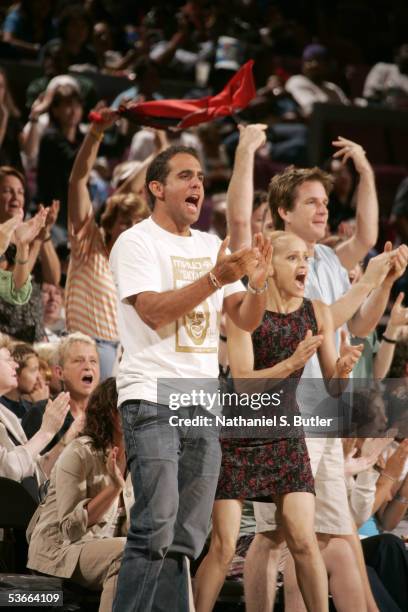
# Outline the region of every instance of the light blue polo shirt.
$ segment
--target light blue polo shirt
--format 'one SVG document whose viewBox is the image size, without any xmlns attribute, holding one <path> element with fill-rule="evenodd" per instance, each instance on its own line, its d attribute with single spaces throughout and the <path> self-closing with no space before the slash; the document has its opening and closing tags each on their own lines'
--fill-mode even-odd
<svg viewBox="0 0 408 612">
<path fill-rule="evenodd" d="M 313 255 L 309 260 L 309 270 L 305 290 L 305 297 L 318 300 L 330 305 L 343 296 L 351 287 L 347 271 L 342 265 L 337 255 L 331 248 L 324 245 L 316 244 Z M 337 399 L 329 397 L 325 389 L 317 353 L 306 363 L 302 377 L 301 382 L 298 388 L 297 398 L 302 415 L 307 416 L 316 414 L 315 409 L 321 402 L 325 402 L 325 414 L 333 416 L 337 415 Z M 340 343 L 340 328 L 335 333 L 335 340 L 337 349 Z M 308 434 L 319 433 L 314 429 L 304 428 Z"/>
</svg>

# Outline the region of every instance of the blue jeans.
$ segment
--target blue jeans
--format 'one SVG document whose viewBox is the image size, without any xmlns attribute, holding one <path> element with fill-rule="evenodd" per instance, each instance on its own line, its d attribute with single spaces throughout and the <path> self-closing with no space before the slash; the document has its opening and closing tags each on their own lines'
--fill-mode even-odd
<svg viewBox="0 0 408 612">
<path fill-rule="evenodd" d="M 112 376 L 113 367 L 115 363 L 119 342 L 105 340 L 97 338 L 94 338 L 95 342 L 96 342 L 100 365 L 100 382 L 102 382 L 109 377 Z"/>
<path fill-rule="evenodd" d="M 197 558 L 201 552 L 208 534 L 209 524 L 220 468 L 221 454 L 218 429 L 210 427 L 200 429 L 181 425 L 171 426 L 168 419 L 175 414 L 166 406 L 140 400 L 126 402 L 120 406 L 129 469 L 131 473 L 135 497 L 135 502 L 131 510 L 130 526 L 118 580 L 118 585 L 113 610 L 117 612 L 188 612 L 188 578 L 186 557 Z M 201 407 L 180 408 L 177 412 L 178 417 L 191 417 L 207 414 Z"/>
</svg>

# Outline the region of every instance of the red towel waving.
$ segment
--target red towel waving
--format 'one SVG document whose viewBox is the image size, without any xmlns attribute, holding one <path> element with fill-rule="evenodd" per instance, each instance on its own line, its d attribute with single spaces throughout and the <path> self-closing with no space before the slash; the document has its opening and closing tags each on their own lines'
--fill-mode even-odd
<svg viewBox="0 0 408 612">
<path fill-rule="evenodd" d="M 245 108 L 254 97 L 256 92 L 253 78 L 252 69 L 254 62 L 250 60 L 240 68 L 219 94 L 194 100 L 180 100 L 174 99 L 144 102 L 130 102 L 119 108 L 118 114 L 140 125 L 164 129 L 170 127 L 176 127 L 182 129 L 203 123 L 219 117 L 227 116 Z M 89 117 L 91 121 L 98 122 L 98 112 L 92 112 Z"/>
</svg>

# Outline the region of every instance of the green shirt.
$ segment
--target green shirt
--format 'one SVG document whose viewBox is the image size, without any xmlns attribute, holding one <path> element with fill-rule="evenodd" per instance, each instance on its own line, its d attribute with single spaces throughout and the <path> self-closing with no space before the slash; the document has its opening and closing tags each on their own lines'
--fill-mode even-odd
<svg viewBox="0 0 408 612">
<path fill-rule="evenodd" d="M 353 369 L 353 381 L 359 380 L 366 383 L 374 378 L 374 358 L 379 348 L 379 344 L 376 331 L 372 331 L 366 338 L 351 337 L 350 342 L 353 345 L 357 345 L 363 343 L 364 345 L 363 351 L 359 360 Z"/>
<path fill-rule="evenodd" d="M 14 282 L 12 271 L 7 271 L 0 269 L 0 298 L 12 304 L 19 305 L 23 305 L 27 303 L 31 296 L 32 289 L 31 278 L 29 277 L 25 283 L 20 289 L 16 289 Z"/>
</svg>

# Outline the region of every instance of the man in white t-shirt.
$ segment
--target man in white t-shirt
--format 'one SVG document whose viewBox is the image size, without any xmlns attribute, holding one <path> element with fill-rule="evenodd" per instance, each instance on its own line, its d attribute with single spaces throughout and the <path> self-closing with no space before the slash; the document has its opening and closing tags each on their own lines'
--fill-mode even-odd
<svg viewBox="0 0 408 612">
<path fill-rule="evenodd" d="M 213 382 L 218 376 L 218 345 L 220 316 L 223 310 L 242 328 L 251 331 L 259 325 L 265 308 L 267 271 L 271 256 L 271 245 L 258 234 L 253 248 L 244 248 L 232 255 L 227 252 L 228 238 L 222 244 L 217 236 L 189 229 L 198 219 L 204 196 L 203 173 L 196 151 L 190 147 L 178 146 L 169 148 L 156 157 L 147 170 L 146 187 L 153 209 L 153 216 L 121 234 L 112 249 L 110 262 L 118 294 L 118 321 L 120 338 L 124 351 L 117 379 L 118 393 L 129 466 L 135 491 L 135 498 L 114 607 L 117 612 L 163 610 L 188 611 L 188 574 L 185 557 L 195 558 L 200 554 L 206 538 L 220 466 L 220 451 L 217 428 L 211 422 L 211 414 L 195 401 L 186 401 L 173 412 L 176 393 L 165 403 L 166 391 L 179 388 L 179 381 L 206 379 Z M 208 418 L 208 426 L 198 427 L 185 419 Z M 238 280 L 245 275 L 249 277 L 248 292 Z"/>
</svg>

